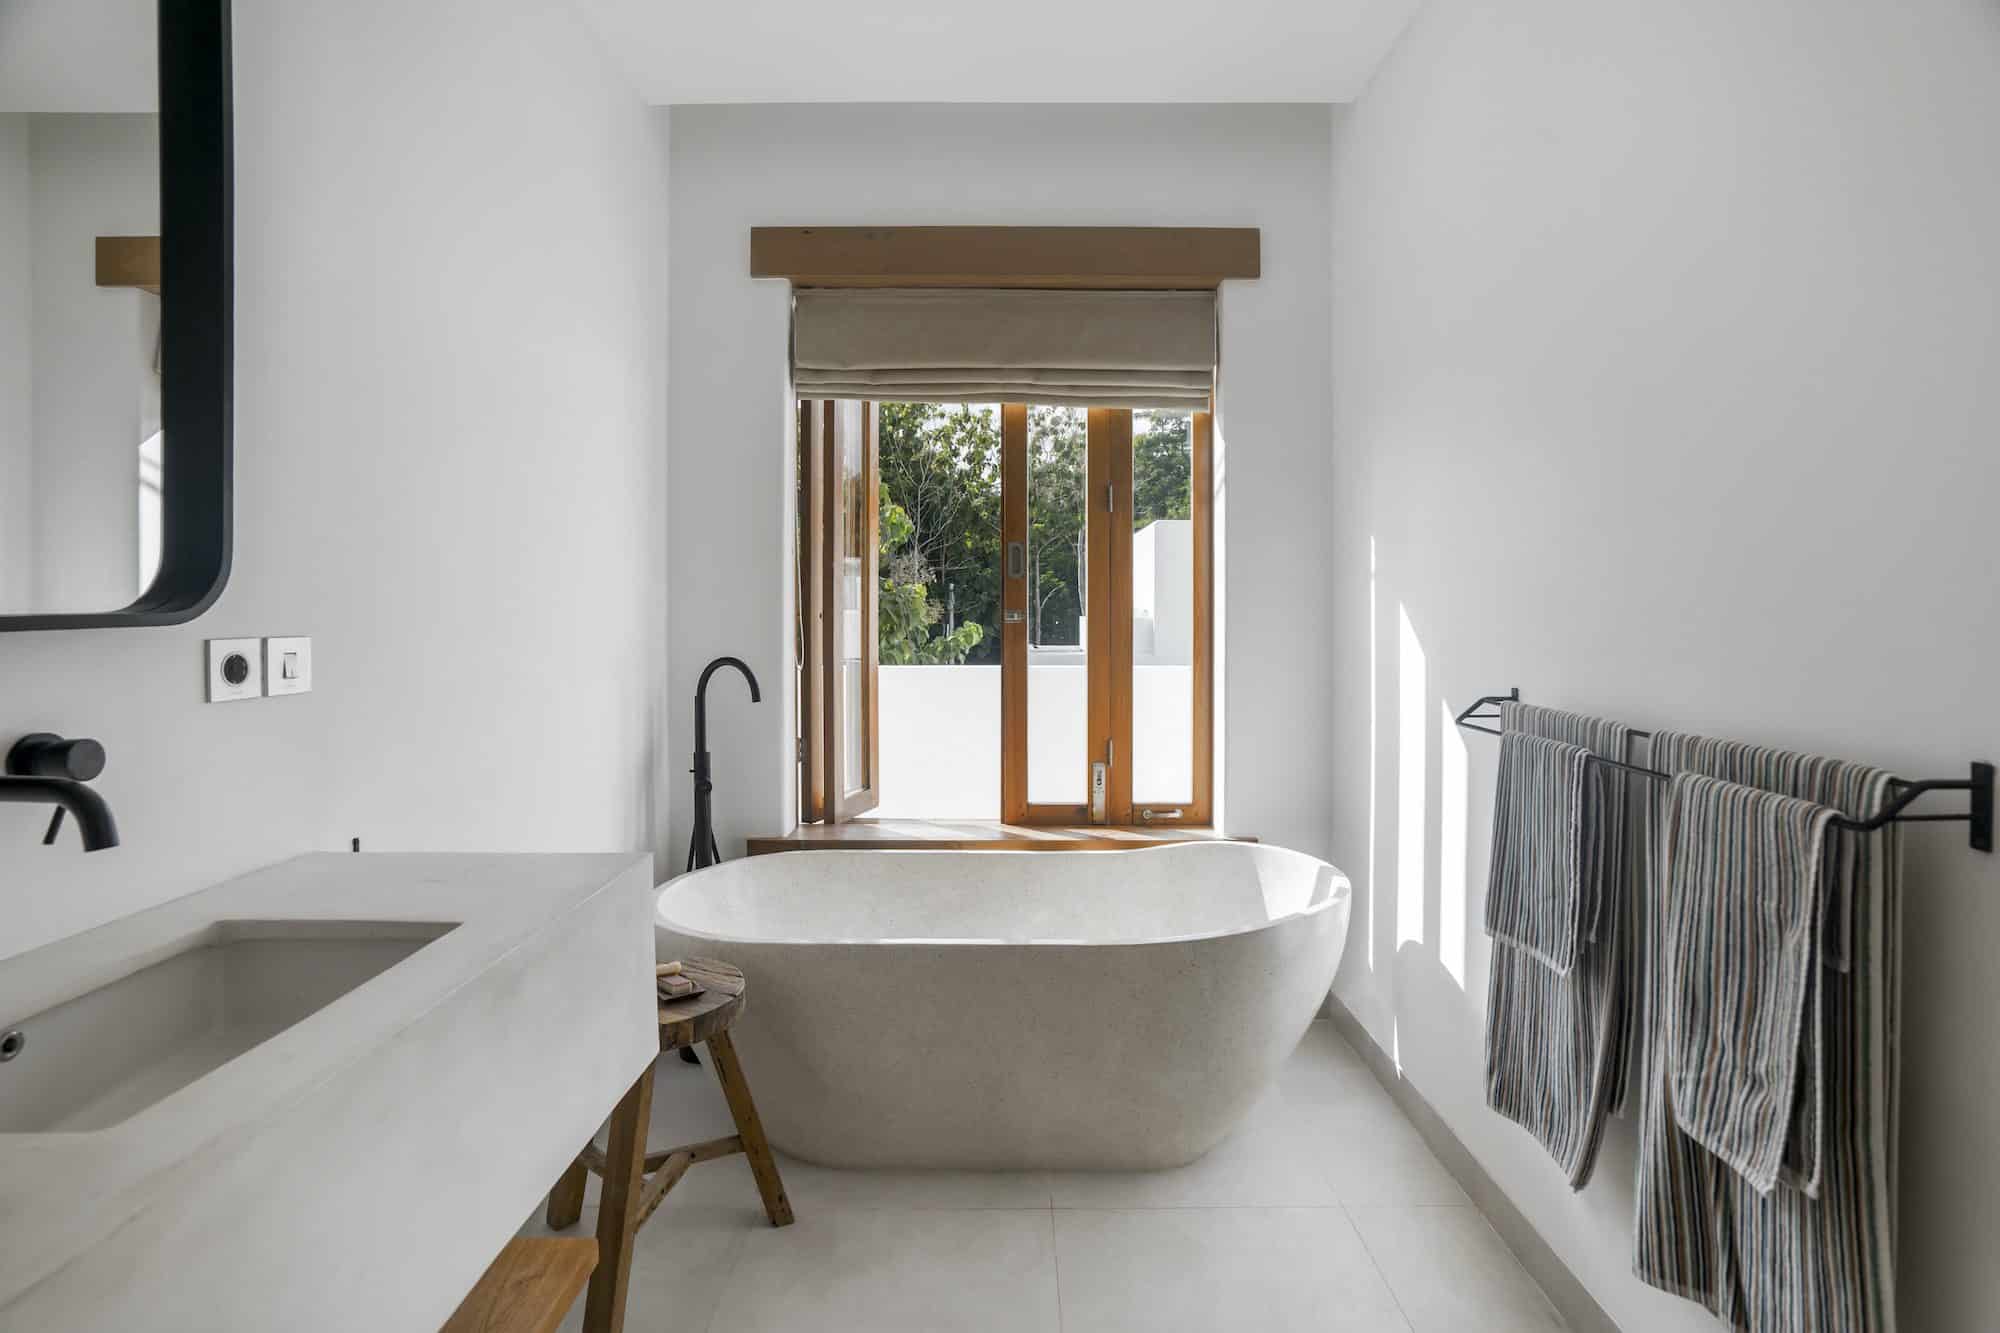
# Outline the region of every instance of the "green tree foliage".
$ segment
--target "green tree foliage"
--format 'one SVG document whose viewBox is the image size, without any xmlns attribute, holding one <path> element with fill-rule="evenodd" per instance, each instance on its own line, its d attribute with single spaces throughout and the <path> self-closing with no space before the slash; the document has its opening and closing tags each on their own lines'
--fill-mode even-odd
<svg viewBox="0 0 2000 1333">
<path fill-rule="evenodd" d="M 1134 530 L 1161 519 L 1187 519 L 1191 517 L 1192 416 L 1186 414 L 1135 414 L 1134 467 Z"/>
<path fill-rule="evenodd" d="M 907 591 L 897 595 L 923 603 L 926 633 L 946 615 L 946 602 L 955 604 L 957 625 L 945 635 L 966 645 L 956 660 L 991 664 L 999 661 L 1000 555 L 1000 435 L 997 409 L 925 403 L 884 403 L 879 406 L 877 435 L 883 515 L 881 577 Z M 880 642 L 883 662 L 922 660 L 896 656 L 906 644 L 902 630 L 893 630 L 886 588 L 881 613 Z M 909 527 L 908 537 L 891 542 L 891 505 Z M 964 635 L 967 625 L 978 632 Z"/>
<path fill-rule="evenodd" d="M 999 662 L 1002 563 L 1000 495 L 1001 441 L 997 407 L 886 402 L 879 407 L 878 441 L 881 488 L 880 649 L 883 663 Z M 1040 645 L 1077 644 L 1085 601 L 1086 413 L 1080 409 L 1034 406 L 1029 408 L 1029 642 Z M 1135 529 L 1157 520 L 1190 517 L 1190 418 L 1184 414 L 1139 414 L 1135 422 L 1134 490 Z M 950 601 L 957 622 L 940 631 Z"/>
<path fill-rule="evenodd" d="M 881 503 L 880 545 L 884 566 L 878 601 L 880 661 L 890 665 L 933 665 L 962 663 L 983 638 L 982 624 L 970 620 L 942 633 L 935 628 L 945 609 L 930 602 L 921 559 L 910 545 L 916 528 L 904 508 L 885 495 Z"/>
<path fill-rule="evenodd" d="M 1028 412 L 1028 512 L 1029 643 L 1036 645 L 1075 645 L 1081 642 L 1081 621 L 1086 599 L 1086 541 L 1087 415 L 1082 409 L 1031 405 Z"/>
</svg>

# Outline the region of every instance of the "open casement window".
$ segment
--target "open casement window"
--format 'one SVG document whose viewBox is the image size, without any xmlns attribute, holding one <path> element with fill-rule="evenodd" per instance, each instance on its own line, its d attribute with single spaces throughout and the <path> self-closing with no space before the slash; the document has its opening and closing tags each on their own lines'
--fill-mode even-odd
<svg viewBox="0 0 2000 1333">
<path fill-rule="evenodd" d="M 807 820 L 845 821 L 876 807 L 879 797 L 878 495 L 874 404 L 855 401 L 817 400 L 800 403 L 799 580 L 801 814 Z"/>
<path fill-rule="evenodd" d="M 879 806 L 884 817 L 983 820 L 1045 825 L 1208 826 L 1213 812 L 1213 472 L 1209 412 L 1044 405 L 916 405 L 809 399 L 800 404 L 799 538 L 801 819 L 840 821 Z M 894 662 L 892 688 L 880 686 L 883 660 Z"/>
<path fill-rule="evenodd" d="M 801 400 L 798 404 L 795 511 L 796 577 L 795 660 L 797 664 L 798 742 L 801 823 L 819 822 L 826 818 L 826 770 L 820 758 L 820 741 L 825 723 L 823 669 L 820 650 L 823 642 L 822 582 L 818 574 L 824 562 L 823 541 L 824 532 L 821 423 L 830 403 Z"/>
</svg>

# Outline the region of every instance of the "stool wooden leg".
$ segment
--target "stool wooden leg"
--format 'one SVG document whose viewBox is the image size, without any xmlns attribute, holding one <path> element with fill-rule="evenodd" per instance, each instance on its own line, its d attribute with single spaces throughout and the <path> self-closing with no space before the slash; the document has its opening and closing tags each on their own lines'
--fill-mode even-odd
<svg viewBox="0 0 2000 1333">
<path fill-rule="evenodd" d="M 633 1247 L 644 1180 L 644 1164 L 654 1076 L 651 1064 L 620 1101 L 610 1121 L 597 1230 L 599 1261 L 588 1288 L 583 1325 L 584 1333 L 623 1333 L 627 1293 L 633 1264 Z"/>
<path fill-rule="evenodd" d="M 726 1030 L 708 1039 L 707 1044 L 713 1064 L 740 1137 L 761 1197 L 772 1225 L 779 1228 L 795 1221 L 793 1211 L 785 1192 L 776 1163 L 756 1110 L 742 1067 Z"/>
<path fill-rule="evenodd" d="M 576 1224 L 580 1219 L 585 1199 L 588 1173 L 583 1156 L 579 1154 L 564 1171 L 548 1197 L 546 1213 L 547 1225 L 553 1230 L 564 1230 Z"/>
</svg>

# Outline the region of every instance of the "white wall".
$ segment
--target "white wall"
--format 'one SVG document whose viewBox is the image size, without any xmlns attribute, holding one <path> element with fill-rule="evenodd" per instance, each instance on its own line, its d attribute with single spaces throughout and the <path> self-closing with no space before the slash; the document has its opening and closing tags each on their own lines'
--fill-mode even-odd
<svg viewBox="0 0 2000 1333">
<path fill-rule="evenodd" d="M 1001 667 L 974 665 L 883 666 L 880 670 L 880 804 L 871 814 L 882 819 L 972 819 L 997 817 L 1001 802 Z M 1084 802 L 1088 800 L 1087 667 L 1034 663 L 1028 668 L 1028 788 L 1030 800 Z M 1192 667 L 1140 664 L 1134 670 L 1133 709 L 1135 799 L 1139 803 L 1185 803 L 1192 799 Z"/>
<path fill-rule="evenodd" d="M 34 536 L 31 496 L 33 481 L 32 377 L 32 182 L 29 149 L 29 116 L 18 113 L 0 114 L 0 607 L 22 607 L 32 595 Z"/>
<path fill-rule="evenodd" d="M 2000 632 L 1992 531 L 2000 488 L 2000 187 L 1992 134 L 2000 119 L 2000 10 L 1982 0 L 1761 0 L 1524 0 L 1506 7 L 1433 0 L 1338 131 L 1334 180 L 1334 670 L 1339 780 L 1332 847 L 1363 899 L 1337 991 L 1624 1329 L 1694 1332 L 1713 1323 L 1629 1276 L 1630 1127 L 1618 1126 L 1589 1191 L 1574 1199 L 1525 1135 L 1483 1108 L 1479 1046 L 1488 961 L 1480 931 L 1493 754 L 1488 738 L 1450 734 L 1444 713 L 1514 684 L 1535 701 L 1876 761 L 1910 776 L 1963 775 L 1968 759 L 2000 757 L 1993 684 Z M 1933 826 L 1910 836 L 1902 1268 L 1905 1329 L 1989 1328 L 2000 1305 L 2000 1154 L 1994 1151 L 2000 1051 L 1987 1034 L 2000 1000 L 2000 862 L 1967 851 L 1962 827 Z"/>
<path fill-rule="evenodd" d="M 1221 308 L 1224 381 L 1217 436 L 1226 498 L 1219 567 L 1225 604 L 1223 777 L 1228 825 L 1285 845 L 1325 851 L 1333 759 L 1297 740 L 1330 729 L 1329 531 L 1324 510 L 1331 469 L 1326 455 L 1329 107 L 1323 106 L 841 106 L 677 106 L 673 112 L 672 397 L 670 427 L 672 605 L 668 670 L 675 841 L 683 852 L 691 802 L 681 758 L 691 749 L 690 699 L 701 664 L 721 652 L 745 656 L 766 686 L 765 703 L 753 707 L 734 682 L 722 681 L 709 697 L 718 830 L 725 856 L 740 854 L 743 835 L 787 830 L 794 821 L 791 484 L 792 416 L 786 385 L 788 287 L 747 278 L 749 229 L 756 225 L 847 224 L 1254 225 L 1262 228 L 1264 280 L 1227 286 Z"/>
<path fill-rule="evenodd" d="M 136 290 L 96 287 L 95 238 L 159 233 L 158 117 L 146 114 L 61 114 L 28 116 L 33 197 L 32 404 L 35 590 L 31 599 L 0 608 L 9 611 L 100 611 L 120 607 L 138 597 L 138 459 L 153 359 L 143 306 L 154 298 Z"/>
<path fill-rule="evenodd" d="M 236 8 L 236 572 L 218 606 L 185 628 L 0 635 L 0 740 L 38 727 L 100 737 L 111 755 L 101 787 L 117 812 L 125 845 L 96 855 L 38 846 L 44 809 L 0 805 L 0 954 L 19 950 L 305 849 L 343 846 L 355 834 L 371 849 L 637 850 L 650 846 L 662 587 L 665 173 L 661 121 L 615 80 L 596 45 L 560 0 L 326 4 L 276 0 Z M 211 706 L 201 703 L 201 639 L 238 633 L 315 635 L 316 689 L 303 697 Z"/>
<path fill-rule="evenodd" d="M 1192 663 L 1194 633 L 1193 604 L 1194 598 L 1193 525 L 1190 519 L 1156 520 L 1133 534 L 1131 568 L 1134 632 L 1133 654 L 1136 662 Z"/>
</svg>

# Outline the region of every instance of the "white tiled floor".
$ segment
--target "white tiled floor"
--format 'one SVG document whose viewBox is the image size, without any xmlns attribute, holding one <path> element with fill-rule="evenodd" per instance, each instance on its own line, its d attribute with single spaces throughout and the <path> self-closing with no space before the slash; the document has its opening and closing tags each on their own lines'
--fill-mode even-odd
<svg viewBox="0 0 2000 1333">
<path fill-rule="evenodd" d="M 1557 1315 L 1353 1051 L 1324 1023 L 1315 1023 L 1274 1089 L 1229 1140 L 1186 1169 L 1151 1173 L 845 1172 L 782 1159 L 781 1168 L 799 1220 L 792 1228 L 769 1228 L 742 1157 L 696 1166 L 640 1234 L 627 1325 L 633 1333 L 813 1333 L 850 1326 L 878 1333 L 1235 1333 L 1378 1333 L 1505 1333 L 1562 1329 Z M 652 1139 L 656 1145 L 728 1134 L 732 1127 L 711 1073 L 668 1058 L 659 1065 Z"/>
</svg>

